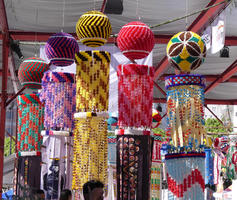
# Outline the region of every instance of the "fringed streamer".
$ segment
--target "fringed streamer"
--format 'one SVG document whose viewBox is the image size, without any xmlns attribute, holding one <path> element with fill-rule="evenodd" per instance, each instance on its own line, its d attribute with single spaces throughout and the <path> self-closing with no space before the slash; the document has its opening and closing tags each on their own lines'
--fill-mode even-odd
<svg viewBox="0 0 237 200">
<path fill-rule="evenodd" d="M 199 200 L 203 200 L 204 198 L 205 180 L 204 182 L 205 174 L 205 153 L 190 153 L 186 154 L 182 153 L 180 154 L 167 154 L 165 157 L 165 161 L 167 173 L 168 191 L 168 199 L 181 200 L 192 199 Z"/>
<path fill-rule="evenodd" d="M 151 141 L 150 136 L 134 136 L 128 135 L 130 136 L 117 136 L 117 200 L 140 200 L 149 199 L 150 184 L 150 172 L 149 174 L 151 163 Z"/>
<path fill-rule="evenodd" d="M 46 130 L 53 130 L 58 131 L 62 130 L 65 131 L 72 132 L 74 127 L 73 118 L 73 114 L 75 113 L 76 103 L 76 85 L 74 82 L 74 74 L 69 73 L 55 72 L 45 72 L 42 82 L 42 89 L 40 97 L 41 101 L 45 102 L 45 118 L 44 125 Z"/>
<path fill-rule="evenodd" d="M 143 65 L 131 64 L 126 65 L 119 65 L 117 69 L 118 81 L 118 93 L 119 101 L 118 105 L 119 115 L 119 119 L 118 124 L 120 128 L 133 127 L 146 129 L 151 128 L 152 124 L 152 112 L 153 90 L 153 82 L 154 68 Z"/>
<path fill-rule="evenodd" d="M 203 86 L 195 85 L 188 85 L 182 84 L 182 85 L 170 87 L 167 92 L 167 113 L 169 128 L 168 126 L 167 132 L 171 135 L 174 146 L 187 146 L 190 138 L 192 138 L 193 143 L 203 144 L 203 140 L 205 135 L 204 123 L 204 111 L 203 107 L 204 103 L 204 90 Z"/>
<path fill-rule="evenodd" d="M 40 151 L 42 142 L 42 138 L 40 134 L 41 130 L 43 129 L 44 113 L 44 105 L 40 102 L 39 97 L 39 95 L 35 94 L 26 94 L 18 96 L 17 100 L 18 108 L 18 127 L 17 148 L 19 152 L 34 151 Z"/>
<path fill-rule="evenodd" d="M 160 200 L 161 182 L 161 163 L 153 162 L 152 161 L 151 172 L 151 177 L 150 194 L 150 200 Z"/>
<path fill-rule="evenodd" d="M 108 111 L 109 84 L 109 80 L 110 60 L 110 53 L 105 51 L 82 51 L 75 55 L 77 65 L 76 74 L 76 88 L 77 92 L 76 105 L 76 112 L 88 112 L 93 111 L 97 112 L 102 111 Z"/>
<path fill-rule="evenodd" d="M 88 118 L 76 118 L 75 120 L 74 143 L 73 148 L 74 152 L 73 163 L 73 168 L 72 175 L 73 173 L 72 186 L 72 190 L 81 190 L 86 182 L 90 180 L 98 180 L 104 183 L 107 188 L 107 171 L 108 155 L 107 148 L 108 144 L 107 133 L 107 127 L 106 118 L 102 117 L 90 117 Z"/>
</svg>

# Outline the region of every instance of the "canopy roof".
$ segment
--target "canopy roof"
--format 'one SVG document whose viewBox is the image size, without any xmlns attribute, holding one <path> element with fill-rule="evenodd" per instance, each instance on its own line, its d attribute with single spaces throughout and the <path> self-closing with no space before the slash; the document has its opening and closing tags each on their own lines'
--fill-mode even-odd
<svg viewBox="0 0 237 200">
<path fill-rule="evenodd" d="M 159 90 L 156 85 L 154 91 L 154 102 L 158 101 L 165 102 L 164 87 L 164 76 L 176 73 L 167 61 L 166 54 L 166 45 L 172 35 L 178 32 L 186 30 L 191 30 L 200 34 L 206 29 L 223 10 L 225 10 L 226 20 L 226 45 L 228 45 L 230 50 L 230 58 L 220 58 L 219 53 L 215 54 L 208 53 L 205 63 L 198 69 L 195 72 L 206 76 L 207 80 L 206 99 L 206 103 L 225 104 L 237 104 L 237 92 L 235 92 L 237 77 L 235 74 L 237 70 L 237 10 L 234 3 L 227 1 L 222 4 L 223 0 L 148 0 L 144 1 L 138 0 L 123 0 L 123 11 L 121 15 L 113 14 L 108 14 L 112 25 L 113 34 L 118 33 L 121 27 L 128 22 L 139 20 L 149 25 L 153 25 L 162 23 L 168 20 L 177 18 L 212 5 L 220 3 L 219 5 L 186 18 L 164 25 L 152 29 L 156 38 L 156 44 L 153 53 L 153 66 L 156 67 L 156 76 L 154 80 L 160 88 Z M 7 43 L 8 37 L 4 39 L 4 33 L 16 40 L 20 41 L 20 47 L 25 58 L 34 56 L 34 54 L 39 55 L 40 42 L 45 42 L 51 34 L 62 31 L 75 34 L 75 25 L 79 17 L 87 11 L 94 10 L 103 10 L 106 1 L 102 0 L 4 0 L 0 0 L 1 38 Z M 7 92 L 11 95 L 17 92 L 21 87 L 18 81 L 16 73 L 21 61 L 15 53 L 10 51 L 10 56 L 8 60 L 9 68 L 8 85 Z M 2 66 L 5 66 L 6 62 L 0 55 L 0 76 L 3 73 Z M 113 44 L 116 40 L 112 38 L 108 41 Z M 0 54 L 2 54 L 2 48 L 0 48 Z"/>
</svg>

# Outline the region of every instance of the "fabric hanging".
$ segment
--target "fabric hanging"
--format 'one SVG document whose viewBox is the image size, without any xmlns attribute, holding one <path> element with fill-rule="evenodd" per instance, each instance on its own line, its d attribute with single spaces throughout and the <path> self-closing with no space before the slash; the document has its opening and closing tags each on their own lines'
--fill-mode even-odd
<svg viewBox="0 0 237 200">
<path fill-rule="evenodd" d="M 48 71 L 44 73 L 42 81 L 42 89 L 40 95 L 41 101 L 45 103 L 45 115 L 44 126 L 46 130 L 41 133 L 44 135 L 58 135 L 67 136 L 72 135 L 72 131 L 74 127 L 73 119 L 73 115 L 75 112 L 76 101 L 75 97 L 76 93 L 76 86 L 74 82 L 74 74 L 69 73 L 57 72 L 52 72 Z"/>
<path fill-rule="evenodd" d="M 210 148 L 206 148 L 204 149 L 205 151 L 205 157 L 206 155 L 205 160 L 205 184 L 213 185 L 214 184 L 213 180 L 214 180 L 213 162 L 214 162 L 213 157 L 211 153 L 212 150 Z"/>
<path fill-rule="evenodd" d="M 17 97 L 18 112 L 18 116 L 17 147 L 20 156 L 22 156 L 21 152 L 22 154 L 24 151 L 24 155 L 37 155 L 38 152 L 40 152 L 42 142 L 42 138 L 40 134 L 41 130 L 43 129 L 44 113 L 44 105 L 40 102 L 39 95 L 37 94 L 24 94 Z"/>
<path fill-rule="evenodd" d="M 81 190 L 86 182 L 90 180 L 98 180 L 104 183 L 106 189 L 107 185 L 107 172 L 108 152 L 107 125 L 106 118 L 102 116 L 90 116 L 92 117 L 76 118 L 75 121 L 74 142 L 73 147 L 74 156 L 73 157 L 73 168 L 72 175 L 73 173 L 72 184 L 72 190 Z"/>
<path fill-rule="evenodd" d="M 99 51 L 95 50 L 93 51 L 81 51 L 77 54 L 75 56 L 76 61 L 77 65 L 76 72 L 76 88 L 77 92 L 76 103 L 76 112 L 89 112 L 91 111 L 96 112 L 103 111 L 108 112 L 109 84 L 109 80 L 110 58 L 110 53 L 105 51 Z"/>
<path fill-rule="evenodd" d="M 118 124 L 121 129 L 130 127 L 146 129 L 150 128 L 152 124 L 152 112 L 153 90 L 153 82 L 154 68 L 144 65 L 130 64 L 125 65 L 119 65 L 117 69 L 118 81 L 118 93 L 119 101 L 118 105 L 119 117 Z"/>
<path fill-rule="evenodd" d="M 167 91 L 167 110 L 168 126 L 167 132 L 171 135 L 174 146 L 188 146 L 191 138 L 193 148 L 198 145 L 203 144 L 203 140 L 205 135 L 204 123 L 205 125 L 204 116 L 204 108 L 203 110 L 204 102 L 204 94 L 205 80 L 203 76 L 200 75 L 184 74 L 182 75 L 177 75 L 166 77 L 165 83 Z"/>
<path fill-rule="evenodd" d="M 151 141 L 150 136 L 138 136 L 129 135 L 125 136 L 117 136 L 117 200 L 140 200 L 149 199 L 150 183 L 149 185 L 150 179 L 150 172 L 149 174 L 151 163 Z"/>
<path fill-rule="evenodd" d="M 175 199 L 184 200 L 189 199 L 202 200 L 204 199 L 205 181 L 205 153 L 198 153 L 192 152 L 190 153 L 174 153 L 165 155 L 165 161 L 167 174 L 168 190 L 168 199 L 171 200 L 177 200 Z"/>
<path fill-rule="evenodd" d="M 34 194 L 34 190 L 39 189 L 40 187 L 40 182 L 41 162 L 41 157 L 39 156 L 20 156 L 17 161 L 17 174 L 16 195 L 23 198 L 32 197 L 33 199 Z"/>
<path fill-rule="evenodd" d="M 60 191 L 65 188 L 67 189 L 69 188 L 65 186 L 70 182 L 70 178 L 69 174 L 66 174 L 66 169 L 68 161 L 70 158 L 67 157 L 67 154 L 68 148 L 72 148 L 70 146 L 66 145 L 66 138 L 61 136 L 44 136 L 43 138 L 42 153 L 42 160 L 41 181 L 41 188 L 45 191 L 46 197 L 46 199 L 58 199 L 60 195 Z"/>
<path fill-rule="evenodd" d="M 227 169 L 226 173 L 228 178 L 232 179 L 236 179 L 237 177 L 237 136 L 230 136 L 230 147 L 228 151 L 227 158 Z"/>
</svg>

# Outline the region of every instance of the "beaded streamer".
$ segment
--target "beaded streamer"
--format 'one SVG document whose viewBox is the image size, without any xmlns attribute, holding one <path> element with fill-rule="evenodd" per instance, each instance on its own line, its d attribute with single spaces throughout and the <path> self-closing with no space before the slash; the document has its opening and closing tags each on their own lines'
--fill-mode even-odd
<svg viewBox="0 0 237 200">
<path fill-rule="evenodd" d="M 107 175 L 108 151 L 107 126 L 106 117 L 89 117 L 87 118 L 75 118 L 74 143 L 73 148 L 74 152 L 73 161 L 73 167 L 72 172 L 73 176 L 72 181 L 72 190 L 81 190 L 86 182 L 90 180 L 98 180 L 104 183 L 106 189 L 107 187 Z"/>
<path fill-rule="evenodd" d="M 117 69 L 118 81 L 118 97 L 119 95 L 118 103 L 119 117 L 118 124 L 120 128 L 133 127 L 147 129 L 151 128 L 152 124 L 152 112 L 153 90 L 153 82 L 154 68 L 145 65 L 129 64 L 127 65 L 119 65 Z"/>
<path fill-rule="evenodd" d="M 40 151 L 42 142 L 42 138 L 40 134 L 41 130 L 43 129 L 44 113 L 44 105 L 40 102 L 39 95 L 37 94 L 25 94 L 17 97 L 18 113 L 18 130 L 17 135 L 18 133 L 17 142 L 17 147 L 19 152 L 27 152 L 32 151 L 36 152 Z"/>
<path fill-rule="evenodd" d="M 150 136 L 141 135 L 143 136 L 136 136 L 128 135 L 126 136 L 117 136 L 117 200 L 140 200 L 149 199 L 150 187 L 150 181 L 151 149 L 151 141 Z"/>
<path fill-rule="evenodd" d="M 172 134 L 171 135 L 174 146 L 187 146 L 190 138 L 191 138 L 199 144 L 203 144 L 204 134 L 205 136 L 204 121 L 204 108 L 203 110 L 204 102 L 204 88 L 203 77 L 200 75 L 175 75 L 166 78 L 167 96 L 167 118 L 169 126 L 167 130 L 168 134 Z M 178 82 L 177 80 L 183 80 Z M 188 80 L 187 82 L 184 80 Z"/>
<path fill-rule="evenodd" d="M 56 72 L 51 72 L 49 71 L 44 74 L 42 81 L 42 88 L 40 96 L 41 101 L 45 103 L 45 116 L 44 125 L 46 130 L 62 131 L 66 131 L 72 134 L 72 129 L 74 128 L 73 117 L 74 112 L 75 114 L 76 102 L 76 85 L 74 82 L 74 74 L 70 73 Z M 51 136 L 55 132 L 50 132 Z"/>
<path fill-rule="evenodd" d="M 161 150 L 162 142 L 161 137 L 154 135 L 153 138 L 154 138 L 153 143 L 152 159 L 151 170 L 151 177 L 150 194 L 150 200 L 159 200 L 160 198 L 161 174 Z"/>
<path fill-rule="evenodd" d="M 105 51 L 80 51 L 75 57 L 77 65 L 76 74 L 76 88 L 77 92 L 76 103 L 76 111 L 80 112 L 97 111 L 95 112 L 104 111 L 108 111 L 109 85 L 110 53 Z"/>
<path fill-rule="evenodd" d="M 204 200 L 205 180 L 205 153 L 196 153 L 192 152 L 190 153 L 179 153 L 167 154 L 165 157 L 165 161 L 167 174 L 168 190 L 168 199 L 179 200 L 193 199 L 198 200 Z"/>
</svg>

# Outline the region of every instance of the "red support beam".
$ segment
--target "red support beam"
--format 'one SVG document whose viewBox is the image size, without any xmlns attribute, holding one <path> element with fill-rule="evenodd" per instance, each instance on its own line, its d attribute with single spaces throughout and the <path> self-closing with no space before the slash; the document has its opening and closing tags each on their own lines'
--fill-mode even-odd
<svg viewBox="0 0 237 200">
<path fill-rule="evenodd" d="M 226 81 L 237 72 L 237 60 L 235 60 L 220 76 L 215 79 L 215 81 L 214 81 L 206 88 L 205 93 L 205 94 L 209 92 L 219 85 L 221 83 Z"/>
<path fill-rule="evenodd" d="M 205 104 L 209 104 L 224 105 L 237 105 L 237 99 L 224 100 L 216 99 L 205 99 Z M 153 101 L 155 103 L 167 103 L 167 99 L 165 98 L 154 98 Z"/>
<path fill-rule="evenodd" d="M 222 120 L 220 120 L 216 114 L 206 105 L 205 106 L 212 115 L 224 126 L 224 122 L 223 124 Z"/>
<path fill-rule="evenodd" d="M 154 80 L 153 82 L 156 88 L 158 88 L 158 89 L 166 98 L 166 93 Z"/>
<path fill-rule="evenodd" d="M 223 10 L 229 5 L 230 1 L 226 1 L 226 3 L 223 3 L 217 6 L 211 8 L 207 10 L 201 12 L 197 18 L 194 21 L 188 28 L 187 30 L 192 31 L 198 34 L 201 34 L 206 27 L 217 17 L 219 13 Z M 158 65 L 154 76 L 154 80 L 156 80 L 165 70 L 169 65 L 168 58 L 165 56 Z M 224 1 L 222 0 L 211 0 L 209 4 L 206 6 L 208 7 L 219 3 Z"/>
<path fill-rule="evenodd" d="M 204 76 L 206 80 L 206 82 L 212 82 L 216 80 L 220 75 L 204 75 Z M 235 76 L 237 75 L 233 76 L 223 82 L 237 82 L 237 76 Z M 176 75 L 174 74 L 164 74 L 160 76 L 159 79 L 160 80 L 164 81 L 165 79 L 165 77 L 173 75 Z"/>
</svg>

